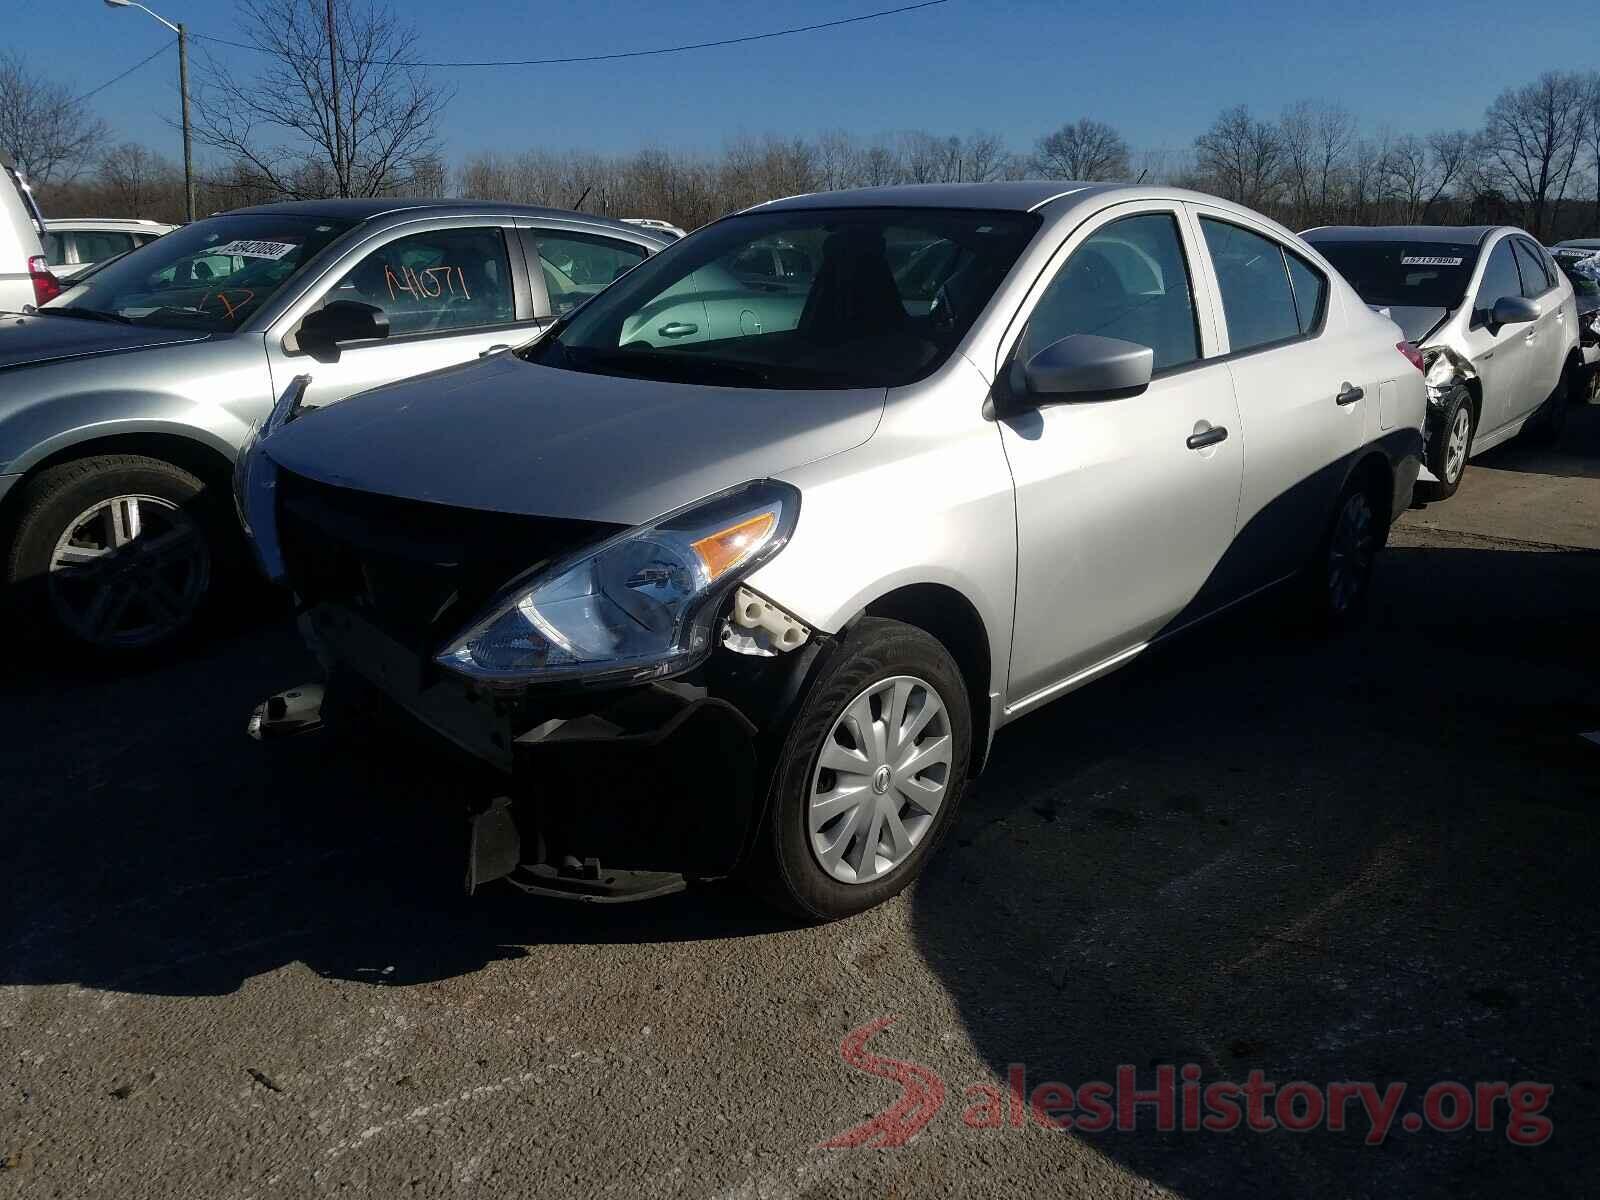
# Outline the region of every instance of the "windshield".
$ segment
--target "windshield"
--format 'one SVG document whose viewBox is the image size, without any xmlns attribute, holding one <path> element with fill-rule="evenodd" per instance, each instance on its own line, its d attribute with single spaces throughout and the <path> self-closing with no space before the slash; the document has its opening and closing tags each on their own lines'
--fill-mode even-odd
<svg viewBox="0 0 1600 1200">
<path fill-rule="evenodd" d="M 698 231 L 634 269 L 522 353 L 531 361 L 568 370 L 727 386 L 793 389 L 899 386 L 924 377 L 940 367 L 969 329 L 1040 224 L 1032 214 L 928 209 L 854 209 L 748 213 Z"/>
<path fill-rule="evenodd" d="M 1576 295 L 1591 300 L 1600 299 L 1600 243 L 1583 246 L 1557 246 L 1549 250 L 1563 272 L 1571 282 Z"/>
<path fill-rule="evenodd" d="M 1307 239 L 1335 266 L 1368 305 L 1455 308 L 1464 300 L 1479 251 L 1476 244 L 1388 241 L 1359 242 Z"/>
<path fill-rule="evenodd" d="M 64 309 L 109 316 L 137 324 L 220 332 L 232 332 L 265 304 L 318 252 L 353 226 L 351 222 L 289 215 L 256 214 L 214 217 L 179 229 L 128 253 L 87 276 L 42 310 Z"/>
</svg>

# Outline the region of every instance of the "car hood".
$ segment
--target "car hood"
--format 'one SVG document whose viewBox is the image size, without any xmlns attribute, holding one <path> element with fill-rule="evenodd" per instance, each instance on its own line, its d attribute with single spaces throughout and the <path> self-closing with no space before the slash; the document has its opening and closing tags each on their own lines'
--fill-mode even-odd
<svg viewBox="0 0 1600 1200">
<path fill-rule="evenodd" d="M 882 414 L 886 390 L 782 391 L 729 388 L 587 374 L 526 363 L 509 353 L 376 389 L 312 412 L 275 432 L 262 448 L 281 467 L 324 483 L 398 497 L 468 508 L 636 525 L 730 486 L 773 475 L 859 445 L 872 435 Z"/>
<path fill-rule="evenodd" d="M 7 312 L 0 314 L 0 370 L 113 353 L 121 353 L 206 340 L 210 333 L 124 325 L 87 319 L 53 317 Z"/>
<path fill-rule="evenodd" d="M 1393 320 L 1401 329 L 1407 340 L 1418 345 L 1444 322 L 1451 310 L 1443 307 L 1387 305 L 1369 305 L 1373 310 Z"/>
</svg>

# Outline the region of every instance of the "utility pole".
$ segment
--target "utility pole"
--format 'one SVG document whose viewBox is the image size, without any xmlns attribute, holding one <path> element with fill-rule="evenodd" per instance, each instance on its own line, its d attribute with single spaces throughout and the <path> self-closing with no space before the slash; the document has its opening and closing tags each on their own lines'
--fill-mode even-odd
<svg viewBox="0 0 1600 1200">
<path fill-rule="evenodd" d="M 185 23 L 177 24 L 185 183 L 185 203 L 186 221 L 191 222 L 195 221 L 195 194 L 192 153 L 192 142 L 188 77 L 187 38 Z"/>
<path fill-rule="evenodd" d="M 337 69 L 337 39 L 334 0 L 326 0 L 326 27 L 329 50 L 330 86 L 333 113 L 335 170 L 338 193 L 342 198 L 350 195 L 345 162 L 344 139 Z"/>
</svg>

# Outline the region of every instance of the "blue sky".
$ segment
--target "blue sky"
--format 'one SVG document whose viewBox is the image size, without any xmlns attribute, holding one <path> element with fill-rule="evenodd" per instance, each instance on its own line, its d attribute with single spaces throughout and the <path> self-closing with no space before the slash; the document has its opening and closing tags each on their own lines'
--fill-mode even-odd
<svg viewBox="0 0 1600 1200">
<path fill-rule="evenodd" d="M 1013 0 L 951 0 L 938 8 L 835 29 L 734 47 L 596 65 L 454 71 L 459 91 L 441 129 L 452 162 L 476 149 L 579 146 L 610 153 L 654 143 L 712 152 L 738 133 L 811 133 L 838 126 L 866 135 L 915 128 L 961 133 L 997 129 L 1019 150 L 1063 121 L 1089 115 L 1114 123 L 1135 148 L 1186 148 L 1220 109 L 1243 101 L 1264 116 L 1299 98 L 1328 98 L 1349 107 L 1368 128 L 1387 122 L 1399 132 L 1477 126 L 1495 93 L 1553 68 L 1591 67 L 1600 57 L 1600 35 L 1563 16 L 1552 23 L 1562 36 L 1524 27 L 1485 46 L 1482 30 L 1507 27 L 1507 8 L 1484 0 L 1409 0 L 1402 25 L 1392 0 L 1290 4 L 1249 0 L 1224 6 L 1171 0 L 1105 0 L 1092 4 Z M 395 0 L 394 8 L 420 30 L 429 57 L 443 60 L 588 54 L 711 39 L 842 17 L 894 6 L 897 0 L 810 0 L 803 4 L 735 4 L 725 0 L 546 0 L 538 4 L 491 0 Z M 109 9 L 99 0 L 12 0 L 4 18 L 6 44 L 81 92 L 89 90 L 157 48 L 171 35 L 139 11 Z M 179 157 L 178 137 L 164 119 L 177 111 L 175 51 L 101 93 L 92 102 L 117 133 Z M 152 0 L 151 8 L 199 33 L 239 37 L 230 0 Z M 248 72 L 255 55 L 210 46 L 233 70 Z"/>
</svg>

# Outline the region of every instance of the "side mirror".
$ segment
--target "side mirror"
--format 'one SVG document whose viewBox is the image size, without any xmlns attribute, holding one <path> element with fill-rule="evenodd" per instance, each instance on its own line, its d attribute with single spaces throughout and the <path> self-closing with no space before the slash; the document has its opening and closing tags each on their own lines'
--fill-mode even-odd
<svg viewBox="0 0 1600 1200">
<path fill-rule="evenodd" d="M 1497 327 L 1534 322 L 1541 314 L 1540 305 L 1533 300 L 1518 296 L 1504 296 L 1495 301 L 1490 314 L 1491 322 Z"/>
<path fill-rule="evenodd" d="M 1136 394 L 1149 386 L 1153 371 L 1153 349 L 1124 340 L 1089 334 L 1072 334 L 1043 348 L 1025 362 L 1012 365 L 1011 391 L 1016 398 L 1041 402 L 1103 400 Z"/>
<path fill-rule="evenodd" d="M 347 343 L 383 339 L 390 334 L 389 318 L 381 308 L 362 302 L 338 299 L 307 315 L 301 324 L 297 339 L 304 350 L 332 349 Z"/>
</svg>

